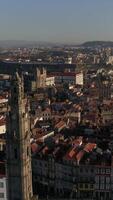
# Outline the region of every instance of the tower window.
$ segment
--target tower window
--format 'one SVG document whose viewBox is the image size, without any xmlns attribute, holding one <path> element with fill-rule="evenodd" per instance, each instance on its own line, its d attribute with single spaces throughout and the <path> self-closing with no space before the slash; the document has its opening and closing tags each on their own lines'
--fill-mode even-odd
<svg viewBox="0 0 113 200">
<path fill-rule="evenodd" d="M 4 198 L 4 193 L 0 193 L 0 198 Z"/>
<path fill-rule="evenodd" d="M 15 147 L 14 152 L 14 157 L 16 160 L 18 156 L 17 153 L 17 149 Z"/>
<path fill-rule="evenodd" d="M 0 188 L 3 188 L 4 187 L 4 183 L 2 182 L 0 182 Z"/>
<path fill-rule="evenodd" d="M 13 90 L 16 95 L 17 92 L 16 87 L 15 86 Z"/>
</svg>

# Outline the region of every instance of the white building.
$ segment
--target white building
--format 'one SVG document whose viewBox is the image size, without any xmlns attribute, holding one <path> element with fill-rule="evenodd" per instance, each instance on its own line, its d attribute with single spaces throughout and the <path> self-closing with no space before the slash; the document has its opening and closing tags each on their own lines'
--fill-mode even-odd
<svg viewBox="0 0 113 200">
<path fill-rule="evenodd" d="M 108 59 L 109 60 L 105 63 L 107 64 L 111 64 L 112 66 L 113 62 L 113 56 L 109 56 Z"/>
<path fill-rule="evenodd" d="M 7 188 L 6 190 L 7 186 L 6 188 L 7 184 L 7 180 L 5 176 L 3 175 L 4 176 L 0 175 L 0 200 L 7 200 Z"/>
<path fill-rule="evenodd" d="M 51 86 L 55 85 L 55 77 L 54 76 L 50 77 L 52 76 L 48 77 L 46 77 L 46 86 Z"/>
<path fill-rule="evenodd" d="M 5 134 L 6 132 L 6 125 L 4 124 L 2 125 L 0 125 L 0 134 Z"/>
<path fill-rule="evenodd" d="M 76 73 L 74 72 L 62 72 L 64 73 L 60 72 L 56 72 L 51 74 L 53 77 L 54 75 L 55 81 L 54 79 L 55 84 L 59 84 L 64 83 L 72 84 L 83 85 L 83 72 Z"/>
<path fill-rule="evenodd" d="M 108 166 L 103 167 L 99 166 L 97 168 L 96 166 L 95 173 L 95 195 L 96 199 L 112 199 L 111 196 L 111 180 L 112 182 L 111 177 L 112 177 L 111 168 Z"/>
<path fill-rule="evenodd" d="M 72 57 L 69 57 L 67 58 L 65 63 L 70 64 L 72 64 Z"/>
<path fill-rule="evenodd" d="M 48 108 L 46 108 L 43 112 L 42 110 L 41 116 L 42 114 L 42 118 L 44 121 L 52 119 L 51 118 L 51 110 Z"/>
<path fill-rule="evenodd" d="M 76 76 L 76 84 L 79 85 L 83 85 L 84 83 L 83 76 L 83 72 L 79 72 L 81 73 L 77 73 Z"/>
<path fill-rule="evenodd" d="M 5 134 L 6 132 L 6 120 L 4 116 L 2 116 L 4 115 L 0 116 L 0 134 Z"/>
<path fill-rule="evenodd" d="M 55 72 L 50 74 L 52 75 L 50 76 L 54 76 L 55 78 L 55 84 L 68 83 L 75 84 L 75 72 Z"/>
<path fill-rule="evenodd" d="M 65 117 L 70 119 L 71 118 L 75 119 L 74 120 L 78 119 L 77 120 L 79 124 L 81 120 L 81 112 L 77 112 L 73 111 L 71 112 L 67 112 L 65 115 Z"/>
</svg>

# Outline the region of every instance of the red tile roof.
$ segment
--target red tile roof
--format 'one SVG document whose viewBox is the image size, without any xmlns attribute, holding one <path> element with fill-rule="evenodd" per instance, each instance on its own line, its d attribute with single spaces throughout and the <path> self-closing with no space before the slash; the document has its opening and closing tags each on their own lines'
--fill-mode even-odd
<svg viewBox="0 0 113 200">
<path fill-rule="evenodd" d="M 81 160 L 85 153 L 82 149 L 77 155 L 76 158 L 78 162 Z"/>
<path fill-rule="evenodd" d="M 96 148 L 97 145 L 94 143 L 90 143 L 86 144 L 86 146 L 84 147 L 84 151 L 89 152 L 90 152 L 95 148 Z"/>
<path fill-rule="evenodd" d="M 55 128 L 61 128 L 63 125 L 64 127 L 66 123 L 63 121 L 58 122 L 55 126 Z"/>
</svg>

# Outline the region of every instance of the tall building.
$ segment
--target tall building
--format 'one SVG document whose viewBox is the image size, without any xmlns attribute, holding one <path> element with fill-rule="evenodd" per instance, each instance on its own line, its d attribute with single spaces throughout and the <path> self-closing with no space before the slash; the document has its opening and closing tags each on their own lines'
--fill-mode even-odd
<svg viewBox="0 0 113 200">
<path fill-rule="evenodd" d="M 36 71 L 36 87 L 39 88 L 44 88 L 46 85 L 46 69 L 45 68 L 41 69 L 37 68 Z"/>
<path fill-rule="evenodd" d="M 8 200 L 7 197 L 7 186 L 6 188 L 7 184 L 6 172 L 5 167 L 5 162 L 4 161 L 0 161 L 0 199 L 3 200 Z"/>
<path fill-rule="evenodd" d="M 106 64 L 110 64 L 113 65 L 113 56 L 109 56 L 107 60 Z"/>
<path fill-rule="evenodd" d="M 30 131 L 29 114 L 29 109 L 28 102 L 24 95 L 24 90 L 23 81 L 20 77 L 18 73 L 16 73 L 16 75 L 12 78 L 11 85 L 11 95 L 9 99 L 10 108 L 10 112 L 8 113 L 7 120 L 7 146 L 6 144 L 7 150 L 7 167 L 8 189 L 8 199 L 11 200 L 31 200 L 33 195 L 32 190 L 32 180 L 31 163 L 31 159 L 30 138 Z"/>
<path fill-rule="evenodd" d="M 109 75 L 104 76 L 101 74 L 99 74 L 98 77 L 98 82 L 97 80 L 98 84 L 99 96 L 100 100 L 109 99 L 111 98 L 111 81 L 109 77 L 107 76 Z"/>
<path fill-rule="evenodd" d="M 76 73 L 76 84 L 79 85 L 83 86 L 84 82 L 84 78 L 82 70 L 81 72 Z"/>
</svg>

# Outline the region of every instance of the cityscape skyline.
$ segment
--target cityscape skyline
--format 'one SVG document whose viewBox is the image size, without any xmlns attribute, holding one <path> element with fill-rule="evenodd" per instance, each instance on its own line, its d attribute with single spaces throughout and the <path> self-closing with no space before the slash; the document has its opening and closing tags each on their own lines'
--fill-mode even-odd
<svg viewBox="0 0 113 200">
<path fill-rule="evenodd" d="M 8 0 L 4 0 L 6 1 L 1 2 L 0 19 L 1 29 L 0 40 L 19 40 L 34 41 L 38 41 L 62 43 L 81 43 L 87 41 L 98 40 L 113 41 L 113 26 L 111 26 L 112 22 L 113 15 L 112 11 L 113 1 L 111 0 L 106 1 L 104 0 L 99 1 L 87 0 L 85 2 L 81 1 L 83 0 L 77 1 L 70 0 L 72 1 L 70 2 L 66 0 L 59 1 L 61 0 L 55 1 L 49 0 L 45 2 L 43 1 L 36 1 L 24 0 L 24 3 L 22 0 L 18 1 L 11 0 L 9 5 Z"/>
<path fill-rule="evenodd" d="M 17 1 L 13 0 L 3 0 L 0 5 L 0 110 L 0 199 L 5 200 L 64 200 L 68 199 L 73 200 L 113 200 L 113 28 L 112 24 L 113 14 L 112 10 L 113 6 L 113 0 L 56 0 L 21 0 Z"/>
</svg>

